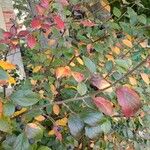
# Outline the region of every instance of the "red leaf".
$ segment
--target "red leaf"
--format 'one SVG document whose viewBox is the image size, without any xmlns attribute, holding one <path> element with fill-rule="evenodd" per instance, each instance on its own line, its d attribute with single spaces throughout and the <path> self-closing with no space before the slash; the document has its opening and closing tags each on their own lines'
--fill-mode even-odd
<svg viewBox="0 0 150 150">
<path fill-rule="evenodd" d="M 49 0 L 41 0 L 40 3 L 41 6 L 47 9 L 49 5 Z"/>
<path fill-rule="evenodd" d="M 32 35 L 28 35 L 27 38 L 27 42 L 28 46 L 32 49 L 35 47 L 36 43 L 36 38 Z"/>
<path fill-rule="evenodd" d="M 94 103 L 100 111 L 102 111 L 105 115 L 112 116 L 113 114 L 113 107 L 112 103 L 108 100 L 102 97 L 96 97 L 92 99 L 94 100 L 93 101 Z"/>
<path fill-rule="evenodd" d="M 120 87 L 122 88 L 118 88 L 116 91 L 117 97 L 119 104 L 121 107 L 123 113 L 126 117 L 130 117 L 134 115 L 139 109 L 141 105 L 140 98 L 138 94 L 132 89 L 127 87 Z"/>
<path fill-rule="evenodd" d="M 13 35 L 9 32 L 4 32 L 3 35 L 4 39 L 8 39 L 12 37 Z"/>
<path fill-rule="evenodd" d="M 34 29 L 40 29 L 41 27 L 42 22 L 41 24 L 41 20 L 38 19 L 40 18 L 34 18 L 31 22 L 31 27 Z"/>
<path fill-rule="evenodd" d="M 64 6 L 68 6 L 69 4 L 67 0 L 59 0 L 60 3 Z"/>
<path fill-rule="evenodd" d="M 72 75 L 77 82 L 82 82 L 84 79 L 84 75 L 78 72 L 72 72 Z"/>
<path fill-rule="evenodd" d="M 29 33 L 29 31 L 25 30 L 23 30 L 18 33 L 18 37 L 24 37 L 28 35 Z"/>
<path fill-rule="evenodd" d="M 56 138 L 61 141 L 62 141 L 62 135 L 59 131 L 59 127 L 58 126 L 54 126 L 53 129 L 55 133 Z"/>
<path fill-rule="evenodd" d="M 45 11 L 45 9 L 40 5 L 36 5 L 35 7 L 36 11 L 39 15 L 43 15 Z"/>
<path fill-rule="evenodd" d="M 80 22 L 83 26 L 87 27 L 91 27 L 97 25 L 89 20 L 84 20 Z"/>
<path fill-rule="evenodd" d="M 10 32 L 12 35 L 16 35 L 17 33 L 17 29 L 15 25 L 14 25 L 10 28 Z"/>
<path fill-rule="evenodd" d="M 57 28 L 61 30 L 63 30 L 65 26 L 63 21 L 59 15 L 55 16 L 53 17 L 55 18 L 53 18 Z"/>
<path fill-rule="evenodd" d="M 51 25 L 47 23 L 43 23 L 45 24 L 42 24 L 41 28 L 47 30 L 49 30 L 51 26 Z"/>
</svg>

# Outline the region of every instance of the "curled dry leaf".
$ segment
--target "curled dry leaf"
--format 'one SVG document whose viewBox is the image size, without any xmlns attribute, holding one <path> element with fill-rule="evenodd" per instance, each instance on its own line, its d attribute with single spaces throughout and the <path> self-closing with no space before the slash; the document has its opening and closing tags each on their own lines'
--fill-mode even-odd
<svg viewBox="0 0 150 150">
<path fill-rule="evenodd" d="M 138 94 L 132 89 L 128 87 L 121 87 L 116 90 L 117 97 L 119 104 L 121 107 L 122 111 L 125 116 L 126 117 L 130 117 L 135 115 L 135 114 L 139 109 L 141 105 L 140 98 Z"/>
<path fill-rule="evenodd" d="M 83 26 L 87 27 L 91 27 L 96 25 L 96 24 L 89 20 L 84 20 L 80 22 Z"/>
<path fill-rule="evenodd" d="M 99 74 L 93 74 L 90 80 L 90 83 L 94 86 L 98 88 L 100 90 L 104 89 L 105 88 L 110 86 L 110 83 L 108 82 L 104 79 L 103 80 L 103 76 L 102 78 Z M 113 91 L 111 87 L 110 88 L 105 91 L 107 92 L 112 92 Z"/>
<path fill-rule="evenodd" d="M 59 78 L 66 77 L 70 76 L 71 75 L 71 71 L 70 67 L 66 66 L 65 67 L 61 67 L 57 68 L 55 72 L 57 79 Z"/>
<path fill-rule="evenodd" d="M 96 97 L 92 99 L 94 100 L 93 101 L 97 108 L 101 111 L 106 115 L 111 116 L 113 115 L 113 104 L 108 100 L 102 97 Z"/>
<path fill-rule="evenodd" d="M 84 79 L 84 75 L 82 73 L 76 72 L 72 72 L 72 75 L 77 82 L 82 82 Z"/>
</svg>

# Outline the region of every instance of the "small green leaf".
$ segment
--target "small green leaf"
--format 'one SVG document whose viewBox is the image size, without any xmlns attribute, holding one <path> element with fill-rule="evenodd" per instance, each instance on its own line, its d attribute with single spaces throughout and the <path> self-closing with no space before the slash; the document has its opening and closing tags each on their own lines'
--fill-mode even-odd
<svg viewBox="0 0 150 150">
<path fill-rule="evenodd" d="M 85 95 L 87 91 L 87 88 L 86 84 L 82 83 L 79 83 L 77 87 L 77 90 L 80 95 Z"/>
<path fill-rule="evenodd" d="M 94 127 L 85 127 L 85 135 L 91 139 L 94 139 L 98 137 L 102 132 L 101 125 L 98 125 Z"/>
<path fill-rule="evenodd" d="M 83 58 L 85 65 L 89 70 L 91 73 L 95 73 L 96 71 L 96 65 L 88 58 L 84 56 L 83 57 Z"/>
<path fill-rule="evenodd" d="M 68 126 L 72 135 L 75 137 L 79 137 L 80 136 L 82 131 L 84 127 L 84 123 L 79 116 L 75 115 L 71 115 L 68 120 Z"/>
<path fill-rule="evenodd" d="M 40 150 L 50 150 L 52 149 L 46 146 L 41 146 L 37 149 Z"/>
<path fill-rule="evenodd" d="M 117 59 L 116 61 L 115 59 L 116 64 L 121 67 L 125 69 L 127 69 L 132 65 L 132 61 L 130 60 Z"/>
<path fill-rule="evenodd" d="M 0 70 L 0 80 L 7 80 L 8 78 L 8 76 L 7 72 L 1 69 Z"/>
<path fill-rule="evenodd" d="M 98 122 L 100 122 L 103 117 L 103 114 L 99 112 L 89 112 L 85 114 L 83 118 L 84 122 L 89 125 L 91 126 L 95 126 Z"/>
<path fill-rule="evenodd" d="M 109 133 L 109 132 L 111 129 L 111 122 L 107 120 L 107 121 L 104 122 L 101 126 L 101 128 L 104 133 Z"/>
<path fill-rule="evenodd" d="M 17 104 L 21 106 L 27 107 L 25 106 L 31 106 L 35 104 L 39 101 L 39 96 L 37 94 L 30 90 L 21 90 L 14 92 L 11 97 L 11 100 L 15 102 Z"/>
<path fill-rule="evenodd" d="M 119 18 L 121 15 L 121 11 L 116 7 L 114 7 L 113 12 L 114 15 Z"/>
<path fill-rule="evenodd" d="M 10 103 L 5 103 L 3 107 L 3 112 L 5 116 L 9 116 L 13 115 L 13 114 L 15 111 L 15 105 L 9 102 Z"/>
<path fill-rule="evenodd" d="M 112 70 L 113 66 L 113 62 L 111 61 L 107 61 L 105 65 L 105 67 L 108 72 Z"/>
<path fill-rule="evenodd" d="M 10 124 L 10 121 L 6 118 L 1 118 L 0 121 L 0 131 L 1 131 L 5 132 L 10 133 L 12 128 Z"/>
<path fill-rule="evenodd" d="M 15 150 L 29 150 L 30 149 L 30 145 L 26 136 L 23 132 L 22 134 L 19 135 L 16 140 L 14 144 L 12 149 Z"/>
</svg>

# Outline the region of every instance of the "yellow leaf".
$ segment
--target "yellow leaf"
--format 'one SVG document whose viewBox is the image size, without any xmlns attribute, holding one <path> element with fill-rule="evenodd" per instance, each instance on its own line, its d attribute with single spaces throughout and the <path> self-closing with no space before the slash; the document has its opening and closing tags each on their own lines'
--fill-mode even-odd
<svg viewBox="0 0 150 150">
<path fill-rule="evenodd" d="M 52 39 L 51 39 L 48 41 L 48 45 L 51 46 L 52 46 L 56 44 L 56 40 Z"/>
<path fill-rule="evenodd" d="M 144 41 L 140 43 L 140 44 L 142 48 L 146 48 L 148 44 L 147 41 L 147 40 Z"/>
<path fill-rule="evenodd" d="M 5 61 L 1 60 L 0 61 L 0 67 L 1 67 L 5 70 L 12 70 L 16 68 L 16 66 L 15 65 Z"/>
<path fill-rule="evenodd" d="M 55 125 L 62 126 L 66 126 L 68 121 L 69 120 L 65 117 L 61 119 L 60 119 L 55 122 L 57 124 Z"/>
<path fill-rule="evenodd" d="M 108 1 L 106 0 L 101 0 L 101 4 L 104 8 L 105 9 L 109 12 L 111 11 L 111 8 Z"/>
<path fill-rule="evenodd" d="M 33 68 L 33 73 L 35 73 L 39 72 L 42 67 L 43 66 L 35 66 L 37 67 Z"/>
<path fill-rule="evenodd" d="M 36 121 L 41 122 L 45 120 L 45 117 L 41 115 L 37 116 L 35 118 Z"/>
<path fill-rule="evenodd" d="M 3 105 L 1 101 L 0 102 L 0 119 L 2 117 L 3 109 Z"/>
<path fill-rule="evenodd" d="M 9 76 L 9 79 L 8 80 L 9 84 L 16 84 L 16 82 L 14 78 Z"/>
<path fill-rule="evenodd" d="M 113 46 L 112 48 L 111 46 L 111 50 L 118 55 L 119 53 L 120 55 L 120 50 L 117 46 Z"/>
<path fill-rule="evenodd" d="M 13 115 L 12 117 L 15 117 L 20 115 L 27 111 L 27 108 L 23 108 L 19 111 L 16 111 Z"/>
<path fill-rule="evenodd" d="M 141 76 L 144 82 L 149 85 L 150 84 L 150 80 L 148 75 L 144 73 L 141 73 Z"/>
<path fill-rule="evenodd" d="M 55 135 L 55 131 L 54 130 L 50 130 L 48 133 L 49 136 Z"/>
<path fill-rule="evenodd" d="M 32 85 L 36 85 L 37 81 L 37 80 L 30 79 L 32 80 L 30 81 Z"/>
<path fill-rule="evenodd" d="M 114 57 L 111 55 L 106 55 L 106 57 L 108 60 L 109 61 L 110 60 L 114 62 Z"/>
<path fill-rule="evenodd" d="M 74 67 L 76 65 L 72 62 L 71 61 L 70 66 Z"/>
<path fill-rule="evenodd" d="M 77 60 L 79 64 L 84 65 L 84 64 L 83 60 L 79 57 L 77 57 L 76 60 Z"/>
<path fill-rule="evenodd" d="M 51 90 L 54 95 L 57 95 L 58 93 L 55 86 L 52 84 L 51 83 L 50 88 Z"/>
<path fill-rule="evenodd" d="M 60 109 L 59 105 L 55 104 L 53 106 L 53 110 L 54 114 L 59 115 L 60 111 Z"/>
<path fill-rule="evenodd" d="M 133 77 L 129 77 L 129 82 L 130 80 L 131 85 L 137 85 L 137 80 Z"/>
<path fill-rule="evenodd" d="M 123 39 L 122 41 L 124 45 L 125 45 L 131 48 L 133 47 L 132 42 L 127 39 Z"/>
<path fill-rule="evenodd" d="M 66 66 L 65 67 L 61 67 L 57 68 L 55 72 L 57 79 L 62 77 L 66 77 L 71 76 L 71 71 L 70 67 Z"/>
</svg>

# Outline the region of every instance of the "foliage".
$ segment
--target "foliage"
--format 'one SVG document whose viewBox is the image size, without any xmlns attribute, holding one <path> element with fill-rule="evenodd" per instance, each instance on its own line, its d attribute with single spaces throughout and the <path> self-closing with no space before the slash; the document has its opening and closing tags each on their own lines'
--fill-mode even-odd
<svg viewBox="0 0 150 150">
<path fill-rule="evenodd" d="M 126 1 L 122 0 L 106 2 L 106 0 L 100 1 L 58 0 L 40 0 L 33 3 L 29 0 L 25 1 L 17 0 L 14 5 L 19 11 L 19 16 L 24 13 L 26 17 L 23 24 L 27 28 L 20 31 L 19 24 L 15 23 L 8 32 L 3 31 L 0 43 L 1 53 L 5 58 L 0 60 L 0 86 L 4 89 L 0 96 L 0 149 L 9 150 L 13 148 L 15 150 L 46 150 L 97 149 L 147 149 L 150 145 L 149 141 L 150 137 L 149 129 L 150 117 L 149 97 L 150 95 L 150 52 L 147 40 L 149 37 L 149 17 L 136 11 L 145 6 L 139 1 Z M 6 61 L 9 50 L 21 48 L 27 78 L 17 84 L 16 66 Z M 15 89 L 11 96 L 6 96 L 5 89 L 11 85 Z"/>
</svg>

